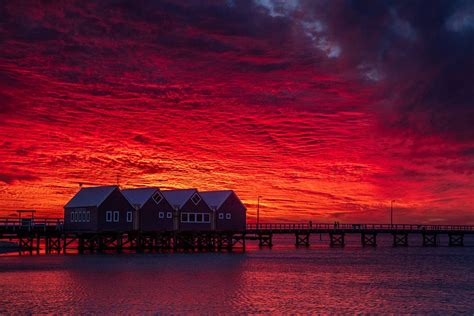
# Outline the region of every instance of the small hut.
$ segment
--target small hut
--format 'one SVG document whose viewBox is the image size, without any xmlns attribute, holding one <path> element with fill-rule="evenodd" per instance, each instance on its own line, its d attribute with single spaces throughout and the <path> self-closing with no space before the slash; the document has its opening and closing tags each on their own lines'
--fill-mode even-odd
<svg viewBox="0 0 474 316">
<path fill-rule="evenodd" d="M 220 190 L 218 191 L 214 191 L 200 192 L 200 194 L 205 201 L 211 208 L 214 212 L 215 216 L 215 229 L 221 231 L 241 231 L 246 229 L 246 208 L 233 190 Z"/>
<path fill-rule="evenodd" d="M 178 190 L 162 190 L 161 192 L 165 198 L 171 205 L 179 216 L 179 225 L 178 229 L 182 231 L 209 231 L 214 230 L 213 212 L 200 195 L 197 189 L 182 189 Z"/>
<path fill-rule="evenodd" d="M 138 221 L 136 221 L 136 213 L 134 208 L 124 195 L 121 192 L 118 186 L 99 186 L 97 187 L 81 188 L 79 192 L 64 206 L 64 229 L 70 231 L 130 231 L 138 229 Z"/>
<path fill-rule="evenodd" d="M 158 188 L 137 188 L 133 189 L 126 189 L 121 191 L 132 204 L 136 208 L 140 231 L 171 231 L 177 229 L 178 225 L 178 215 L 171 205 L 163 195 Z"/>
</svg>

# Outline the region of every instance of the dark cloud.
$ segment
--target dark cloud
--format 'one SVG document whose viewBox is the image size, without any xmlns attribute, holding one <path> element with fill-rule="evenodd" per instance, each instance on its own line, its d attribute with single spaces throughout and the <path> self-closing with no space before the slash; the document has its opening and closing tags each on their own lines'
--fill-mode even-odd
<svg viewBox="0 0 474 316">
<path fill-rule="evenodd" d="M 38 181 L 41 179 L 40 178 L 27 172 L 19 170 L 10 170 L 8 171 L 0 171 L 0 182 L 2 182 L 6 184 L 13 184 L 17 182 L 25 182 Z"/>
<path fill-rule="evenodd" d="M 4 114 L 6 113 L 13 112 L 15 108 L 14 109 L 14 105 L 12 103 L 12 98 L 6 94 L 0 93 L 0 114 Z"/>
<path fill-rule="evenodd" d="M 471 79 L 474 67 L 474 29 L 464 22 L 449 22 L 460 14 L 464 20 L 474 18 L 473 4 L 465 1 L 396 2 L 388 1 L 373 2 L 369 1 L 319 1 L 306 3 L 309 8 L 306 12 L 328 28 L 320 32 L 339 45 L 342 51 L 340 60 L 352 66 L 346 70 L 356 69 L 360 77 L 368 80 L 382 92 L 376 103 L 383 125 L 391 127 L 395 133 L 411 134 L 422 137 L 433 134 L 460 141 L 472 141 L 474 137 L 474 116 L 473 97 L 474 85 Z M 322 2 L 326 7 L 321 7 Z"/>
<path fill-rule="evenodd" d="M 137 136 L 133 137 L 133 140 L 137 142 L 145 144 L 149 144 L 151 141 L 152 140 L 148 137 L 143 135 L 135 135 Z"/>
</svg>

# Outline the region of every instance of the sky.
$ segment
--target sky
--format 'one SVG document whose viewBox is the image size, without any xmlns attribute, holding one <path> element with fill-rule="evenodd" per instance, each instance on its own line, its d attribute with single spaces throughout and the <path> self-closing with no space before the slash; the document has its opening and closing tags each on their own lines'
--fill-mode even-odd
<svg viewBox="0 0 474 316">
<path fill-rule="evenodd" d="M 474 1 L 325 1 L 321 0 L 135 1 L 14 1 L 0 1 L 0 216 L 10 216 L 16 209 L 36 209 L 39 216 L 62 216 L 64 204 L 83 186 L 119 184 L 121 188 L 156 186 L 165 189 L 196 187 L 201 190 L 234 189 L 247 207 L 249 222 L 254 221 L 259 195 L 261 222 L 317 222 L 388 223 L 393 199 L 394 223 L 433 223 L 474 224 Z"/>
</svg>

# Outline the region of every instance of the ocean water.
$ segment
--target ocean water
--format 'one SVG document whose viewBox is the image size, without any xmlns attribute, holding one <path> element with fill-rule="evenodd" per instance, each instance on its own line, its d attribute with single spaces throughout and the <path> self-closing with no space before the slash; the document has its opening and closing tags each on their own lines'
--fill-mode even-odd
<svg viewBox="0 0 474 316">
<path fill-rule="evenodd" d="M 445 247 L 424 248 L 416 245 L 408 248 L 391 248 L 388 239 L 375 249 L 360 247 L 355 238 L 343 249 L 329 248 L 326 240 L 316 240 L 310 248 L 294 248 L 293 239 L 279 238 L 272 249 L 260 249 L 252 243 L 246 252 L 220 253 L 168 253 L 80 255 L 40 255 L 26 256 L 10 255 L 0 257 L 0 314 L 52 313 L 57 314 L 241 314 L 339 313 L 452 314 L 474 314 L 474 247 L 453 248 Z"/>
</svg>

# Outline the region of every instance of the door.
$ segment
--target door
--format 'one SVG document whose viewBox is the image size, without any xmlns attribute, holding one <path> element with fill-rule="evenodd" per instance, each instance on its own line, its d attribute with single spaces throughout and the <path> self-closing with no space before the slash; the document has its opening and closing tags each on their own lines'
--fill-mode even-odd
<svg viewBox="0 0 474 316">
<path fill-rule="evenodd" d="M 134 211 L 133 228 L 135 230 L 139 230 L 140 228 L 140 224 L 139 211 L 137 210 Z"/>
</svg>

